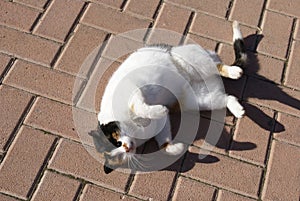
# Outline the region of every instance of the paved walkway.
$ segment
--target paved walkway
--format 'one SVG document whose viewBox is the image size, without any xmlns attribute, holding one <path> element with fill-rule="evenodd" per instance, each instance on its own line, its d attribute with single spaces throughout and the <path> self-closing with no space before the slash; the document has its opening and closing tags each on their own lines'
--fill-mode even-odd
<svg viewBox="0 0 300 201">
<path fill-rule="evenodd" d="M 0 201 L 27 200 L 44 201 L 53 200 L 78 200 L 82 201 L 105 200 L 196 200 L 238 201 L 267 200 L 298 201 L 300 194 L 300 81 L 300 1 L 296 0 L 154 0 L 147 1 L 130 0 L 0 0 L 0 170 Z M 116 34 L 132 30 L 146 28 L 163 28 L 183 34 L 204 47 L 218 51 L 225 62 L 229 63 L 233 60 L 231 24 L 234 19 L 240 21 L 249 53 L 250 61 L 241 80 L 237 81 L 224 80 L 227 91 L 239 97 L 246 109 L 246 116 L 240 120 L 235 119 L 229 114 L 219 143 L 206 159 L 198 160 L 199 148 L 203 142 L 203 136 L 196 140 L 182 159 L 170 168 L 149 174 L 132 175 L 116 172 L 105 176 L 101 164 L 88 154 L 80 142 L 72 111 L 82 111 L 90 121 L 80 123 L 84 125 L 95 120 L 95 113 L 88 112 L 87 103 L 82 100 L 82 94 L 86 95 L 84 88 L 89 85 L 88 79 L 95 76 L 95 71 L 85 70 L 78 72 L 86 57 L 105 40 L 109 40 L 96 51 L 96 57 L 104 62 L 109 62 L 112 58 L 105 57 L 105 52 L 119 45 L 112 42 Z M 105 80 L 100 82 L 96 96 L 96 107 L 98 107 Z M 152 34 L 146 31 L 141 38 L 150 39 Z M 112 69 L 118 66 L 123 59 L 113 62 Z M 205 129 L 205 124 L 201 124 L 201 133 Z M 80 84 L 74 88 L 75 82 Z M 209 120 L 204 116 L 204 122 Z M 106 72 L 111 74 L 113 70 Z"/>
</svg>

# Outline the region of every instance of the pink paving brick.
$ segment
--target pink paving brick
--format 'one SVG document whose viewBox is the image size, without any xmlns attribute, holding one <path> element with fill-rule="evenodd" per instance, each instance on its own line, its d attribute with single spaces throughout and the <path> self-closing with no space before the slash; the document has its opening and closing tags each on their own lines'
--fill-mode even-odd
<svg viewBox="0 0 300 201">
<path fill-rule="evenodd" d="M 106 201 L 116 200 L 133 201 L 137 201 L 137 199 L 127 196 L 125 196 L 122 194 L 106 189 L 92 185 L 87 185 L 84 189 L 80 199 L 80 201 L 99 201 L 97 200 Z"/>
<path fill-rule="evenodd" d="M 81 125 L 84 121 L 85 127 L 89 127 L 89 131 L 97 127 L 97 120 L 96 115 L 85 112 L 64 104 L 44 98 L 38 98 L 36 102 L 33 106 L 27 117 L 24 122 L 24 123 L 33 127 L 41 129 L 70 139 L 79 140 L 78 132 L 82 132 Z M 82 123 L 78 125 L 80 121 Z"/>
<path fill-rule="evenodd" d="M 213 154 L 212 153 L 204 159 L 200 160 L 198 157 L 201 150 L 196 148 L 191 148 L 184 162 L 182 171 L 183 171 L 185 176 L 188 176 L 201 181 L 233 191 L 237 192 L 253 197 L 257 197 L 260 182 L 260 178 L 262 173 L 262 169 L 234 159 L 231 159 L 225 156 Z"/>
<path fill-rule="evenodd" d="M 265 159 L 270 135 L 273 115 L 272 111 L 252 105 L 248 104 L 244 104 L 245 108 L 246 114 L 244 118 L 238 120 L 236 127 L 230 152 L 230 156 L 234 157 L 254 163 L 259 165 L 264 166 Z M 252 147 L 248 151 L 246 146 L 250 146 L 252 143 Z"/>
<path fill-rule="evenodd" d="M 211 16 L 201 13 L 197 13 L 194 21 L 191 27 L 190 32 L 218 40 L 226 41 L 231 42 L 232 40 L 232 30 L 231 23 L 223 19 Z"/>
<path fill-rule="evenodd" d="M 34 184 L 35 180 L 39 173 L 40 169 L 43 165 L 50 150 L 54 142 L 54 136 L 46 135 L 42 132 L 25 127 L 23 127 L 19 132 L 14 142 L 8 152 L 4 160 L 1 165 L 0 178 L 1 182 L 0 187 L 0 191 L 10 193 L 24 199 L 28 198 L 32 185 Z"/>
<path fill-rule="evenodd" d="M 198 147 L 204 146 L 203 145 L 203 143 L 206 142 L 211 144 L 216 147 L 212 148 L 215 152 L 219 152 L 224 154 L 229 148 L 230 142 L 232 137 L 231 134 L 231 127 L 227 126 L 223 126 L 225 125 L 214 121 L 213 121 L 203 118 L 200 119 L 200 124 L 198 130 L 195 140 L 192 144 Z M 209 139 L 211 136 L 213 134 L 208 132 L 210 128 L 211 129 L 222 131 L 219 135 L 219 139 L 216 139 L 216 143 L 211 140 L 205 140 L 206 138 Z M 217 133 L 213 132 L 214 136 L 217 136 Z M 208 133 L 210 134 L 210 136 L 206 136 L 208 135 Z"/>
<path fill-rule="evenodd" d="M 286 88 L 264 81 L 252 77 L 248 79 L 248 81 L 245 90 L 244 99 L 254 103 L 274 109 L 278 111 L 288 112 L 289 113 L 300 117 L 300 92 Z"/>
<path fill-rule="evenodd" d="M 119 8 L 122 6 L 123 2 L 123 0 L 91 0 L 92 2 L 104 4 L 114 7 Z"/>
<path fill-rule="evenodd" d="M 300 89 L 299 76 L 300 78 L 300 70 L 299 65 L 300 61 L 299 57 L 300 51 L 300 41 L 297 41 L 293 43 L 293 46 L 290 58 L 287 69 L 285 77 L 285 84 L 291 87 L 295 88 Z"/>
<path fill-rule="evenodd" d="M 66 140 L 62 140 L 59 144 L 53 157 L 50 162 L 49 167 L 50 168 L 63 173 L 72 175 L 76 177 L 81 178 L 105 187 L 113 189 L 119 191 L 124 191 L 129 175 L 118 171 L 114 171 L 108 175 L 105 174 L 103 168 L 103 164 L 98 161 L 89 154 L 82 144 L 77 143 Z"/>
<path fill-rule="evenodd" d="M 0 75 L 4 75 L 3 74 L 6 68 L 9 63 L 10 59 L 10 57 L 6 55 L 0 54 Z"/>
<path fill-rule="evenodd" d="M 37 188 L 31 200 L 35 201 L 46 200 L 50 200 L 48 199 L 59 201 L 72 201 L 75 199 L 80 186 L 80 182 L 62 175 L 55 173 L 47 171 L 46 171 L 43 176 L 38 187 Z"/>
<path fill-rule="evenodd" d="M 266 12 L 263 20 L 262 29 L 262 33 L 264 36 L 258 47 L 258 51 L 261 52 L 266 53 L 279 58 L 285 59 L 287 54 L 287 50 L 291 32 L 293 20 L 293 18 L 276 13 L 271 12 L 267 11 L 269 12 Z"/>
<path fill-rule="evenodd" d="M 295 37 L 296 40 L 300 40 L 300 24 L 299 19 L 296 24 L 296 28 L 295 30 L 296 34 Z"/>
<path fill-rule="evenodd" d="M 120 33 L 132 30 L 140 29 L 144 28 L 148 28 L 150 21 L 141 19 L 128 14 L 119 12 L 116 10 L 102 5 L 94 4 L 90 4 L 81 22 L 98 27 L 101 29 L 108 30 L 114 33 Z"/>
<path fill-rule="evenodd" d="M 136 14 L 138 14 L 144 16 L 148 18 L 152 18 L 154 16 L 155 12 L 159 5 L 160 1 L 161 0 L 144 1 L 134 0 L 130 0 L 127 6 L 126 7 L 126 11 L 132 12 Z M 145 9 L 146 8 L 148 9 Z"/>
<path fill-rule="evenodd" d="M 192 0 L 188 1 L 184 0 L 170 0 L 170 1 L 183 6 L 190 8 L 195 9 L 206 12 L 211 13 L 214 15 L 220 16 L 221 17 L 225 17 L 229 4 L 229 0 L 217 0 L 213 1 L 207 0 Z"/>
<path fill-rule="evenodd" d="M 97 54 L 105 38 L 107 33 L 103 31 L 90 27 L 83 25 L 79 25 L 76 29 L 74 34 L 62 53 L 57 63 L 54 68 L 71 74 L 85 77 L 89 70 L 89 68 L 80 70 L 80 69 L 84 62 L 88 66 L 92 66 L 94 55 L 88 56 L 95 50 L 95 54 Z M 91 58 L 90 59 L 86 61 L 87 58 Z"/>
<path fill-rule="evenodd" d="M 176 201 L 187 200 L 194 200 L 209 201 L 213 200 L 213 197 L 216 189 L 215 188 L 196 181 L 194 180 L 183 177 L 179 177 L 177 181 L 177 182 L 174 195 L 172 200 L 178 200 Z"/>
<path fill-rule="evenodd" d="M 286 0 L 288 1 L 282 0 L 270 0 L 269 2 L 268 0 L 268 4 L 267 8 L 278 11 L 285 14 L 292 15 L 298 17 L 300 16 L 299 12 L 300 8 L 300 4 L 299 1 L 295 0 Z"/>
<path fill-rule="evenodd" d="M 266 179 L 262 195 L 262 200 L 283 200 L 281 201 L 288 200 L 295 200 L 299 199 L 300 191 L 299 178 L 300 156 L 300 151 L 299 147 L 294 146 L 281 142 L 273 141 L 271 151 L 271 155 L 269 161 L 266 177 Z"/>
<path fill-rule="evenodd" d="M 42 9 L 46 4 L 48 0 L 16 0 L 16 2 L 30 6 Z"/>
<path fill-rule="evenodd" d="M 11 197 L 12 196 L 4 195 L 5 194 L 0 194 L 0 200 L 3 201 L 19 201 L 19 199 Z"/>
<path fill-rule="evenodd" d="M 2 8 L 0 11 L 0 24 L 5 24 L 12 27 L 26 31 L 29 31 L 35 20 L 38 17 L 39 13 L 38 11 L 18 4 L 6 1 L 2 1 L 0 3 L 0 7 Z"/>
<path fill-rule="evenodd" d="M 49 66 L 59 48 L 59 44 L 46 40 L 36 37 L 32 35 L 28 34 L 8 28 L 0 27 L 0 51 L 19 57 L 41 63 Z"/>
<path fill-rule="evenodd" d="M 160 171 L 156 172 L 143 174 L 137 174 L 135 177 L 131 187 L 129 193 L 130 194 L 140 197 L 144 199 L 163 200 L 167 200 L 169 195 L 176 172 L 166 171 Z M 145 188 L 145 183 L 147 186 L 151 186 L 151 188 Z"/>
<path fill-rule="evenodd" d="M 217 201 L 254 201 L 254 199 L 242 196 L 243 195 L 239 195 L 228 191 L 222 190 L 221 190 L 218 192 L 218 196 Z"/>
<path fill-rule="evenodd" d="M 242 23 L 244 23 L 255 27 L 258 25 L 261 13 L 262 12 L 258 12 L 261 11 L 263 6 L 264 0 L 254 0 L 250 1 L 244 0 L 239 0 L 234 2 L 229 19 L 232 20 L 236 20 Z M 247 11 L 251 10 L 254 12 L 249 12 Z"/>
<path fill-rule="evenodd" d="M 62 42 L 66 37 L 75 20 L 79 14 L 81 9 L 83 6 L 84 2 L 80 1 L 64 0 L 55 0 L 50 6 L 47 10 L 34 32 L 35 34 L 47 37 Z"/>
<path fill-rule="evenodd" d="M 59 72 L 59 71 L 54 70 L 41 66 L 35 64 L 29 63 L 22 61 L 17 61 L 4 80 L 4 83 L 12 86 L 20 88 L 29 92 L 44 96 L 60 101 L 70 104 L 72 103 L 72 95 L 75 79 L 73 76 Z M 75 86 L 74 92 L 77 93 L 78 90 Z"/>
<path fill-rule="evenodd" d="M 0 110 L 0 152 L 4 151 L 5 146 L 13 132 L 16 126 L 20 120 L 22 115 L 26 109 L 27 105 L 28 106 L 32 96 L 25 92 L 5 86 L 1 85 L 0 88 L 0 103 L 1 101 Z"/>
<path fill-rule="evenodd" d="M 89 111 L 98 113 L 100 110 L 100 105 L 105 88 L 111 76 L 120 65 L 120 63 L 111 61 L 107 59 L 101 58 L 99 62 L 89 80 L 78 102 L 78 107 Z"/>
<path fill-rule="evenodd" d="M 300 145 L 300 135 L 299 137 L 300 124 L 299 126 L 300 119 L 296 117 L 291 116 L 287 114 L 279 113 L 278 116 L 278 122 L 280 123 L 277 123 L 275 129 L 277 129 L 281 127 L 281 125 L 283 125 L 285 129 L 284 131 L 279 133 L 275 133 L 274 136 L 276 139 L 288 142 L 296 145 Z"/>
<path fill-rule="evenodd" d="M 161 28 L 177 32 L 183 34 L 186 26 L 188 24 L 189 18 L 191 14 L 191 11 L 165 3 L 160 10 L 160 12 L 158 16 L 154 27 L 157 28 Z"/>
<path fill-rule="evenodd" d="M 185 41 L 185 44 L 196 44 L 194 43 L 198 44 L 204 48 L 210 50 L 215 50 L 217 42 L 213 40 L 209 39 L 196 35 L 192 34 L 188 34 L 188 35 Z"/>
</svg>

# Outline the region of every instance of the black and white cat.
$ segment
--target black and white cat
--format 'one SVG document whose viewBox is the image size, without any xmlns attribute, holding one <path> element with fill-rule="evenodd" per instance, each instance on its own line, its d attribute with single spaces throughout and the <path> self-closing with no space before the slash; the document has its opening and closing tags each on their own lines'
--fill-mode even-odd
<svg viewBox="0 0 300 201">
<path fill-rule="evenodd" d="M 100 111 L 98 115 L 99 126 L 98 131 L 94 131 L 90 133 L 94 138 L 94 142 L 97 148 L 97 140 L 99 140 L 99 135 L 104 135 L 113 146 L 105 150 L 105 156 L 106 160 L 104 166 L 105 173 L 109 173 L 114 169 L 128 162 L 134 154 L 138 144 L 134 138 L 149 139 L 154 136 L 158 144 L 165 153 L 172 155 L 176 155 L 181 154 L 184 150 L 184 143 L 173 143 L 172 138 L 168 107 L 176 102 L 175 97 L 180 99 L 182 111 L 193 109 L 190 99 L 195 98 L 200 110 L 213 110 L 227 107 L 235 117 L 240 118 L 244 115 L 244 109 L 234 96 L 228 95 L 223 91 L 223 87 L 217 80 L 218 75 L 233 79 L 239 79 L 244 71 L 240 67 L 246 62 L 247 56 L 245 50 L 243 39 L 238 22 L 233 22 L 233 39 L 236 58 L 234 63 L 231 66 L 223 64 L 215 52 L 211 51 L 205 50 L 199 45 L 187 45 L 172 47 L 167 45 L 149 46 L 139 49 L 133 53 L 123 62 L 110 79 L 107 85 L 102 99 Z M 159 122 L 164 122 L 161 128 L 157 134 L 154 127 L 148 127 L 151 129 L 143 129 L 133 120 L 139 118 L 157 122 L 153 125 L 160 125 Z M 194 97 L 187 94 L 187 87 L 191 87 L 195 93 Z M 171 86 L 173 96 L 169 96 L 164 86 Z M 207 91 L 207 79 L 212 87 Z M 176 79 L 176 75 L 180 75 L 183 79 Z"/>
</svg>

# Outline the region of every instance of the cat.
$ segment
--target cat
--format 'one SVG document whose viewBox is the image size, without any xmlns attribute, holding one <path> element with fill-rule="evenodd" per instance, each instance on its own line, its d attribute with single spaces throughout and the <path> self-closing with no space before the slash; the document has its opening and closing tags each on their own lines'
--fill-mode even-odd
<svg viewBox="0 0 300 201">
<path fill-rule="evenodd" d="M 235 55 L 235 62 L 231 65 L 223 64 L 216 52 L 203 49 L 201 46 L 193 44 L 177 46 L 161 45 L 152 45 L 141 48 L 134 52 L 123 62 L 110 79 L 105 89 L 98 117 L 99 124 L 98 129 L 89 133 L 93 138 L 97 150 L 104 153 L 105 157 L 104 172 L 107 174 L 124 164 L 130 164 L 134 159 L 134 154 L 138 145 L 139 145 L 134 137 L 146 139 L 155 138 L 160 148 L 167 154 L 172 155 L 176 155 L 180 154 L 184 151 L 185 145 L 179 142 L 176 143 L 172 142 L 171 128 L 168 107 L 176 102 L 173 96 L 168 96 L 164 84 L 172 87 L 172 93 L 177 97 L 181 97 L 182 106 L 182 111 L 191 109 L 189 97 L 186 93 L 186 84 L 179 79 L 174 79 L 170 72 L 178 74 L 184 78 L 195 92 L 196 100 L 200 110 L 213 110 L 227 107 L 235 117 L 240 118 L 244 115 L 245 111 L 238 101 L 236 97 L 226 94 L 223 90 L 223 85 L 218 83 L 216 77 L 222 76 L 227 78 L 236 79 L 241 78 L 243 71 L 241 67 L 246 63 L 247 56 L 243 39 L 238 22 L 234 21 L 232 25 L 233 29 L 233 40 Z M 149 130 L 138 129 L 143 128 L 143 124 L 148 125 L 150 120 L 157 123 L 163 121 L 163 126 L 158 134 Z M 207 81 L 212 84 L 214 90 L 208 91 L 205 85 Z M 104 147 L 100 142 L 104 138 L 109 145 Z M 133 94 L 130 89 L 135 89 Z M 217 74 L 212 70 L 216 69 Z"/>
</svg>

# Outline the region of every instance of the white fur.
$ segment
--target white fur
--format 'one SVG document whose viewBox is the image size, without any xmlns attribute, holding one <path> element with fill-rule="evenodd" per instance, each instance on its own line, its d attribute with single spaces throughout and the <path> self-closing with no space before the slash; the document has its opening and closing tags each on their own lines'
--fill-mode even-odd
<svg viewBox="0 0 300 201">
<path fill-rule="evenodd" d="M 223 90 L 223 85 L 216 67 L 221 61 L 215 52 L 204 50 L 200 45 L 185 45 L 172 48 L 170 52 L 166 49 L 158 47 L 148 47 L 142 48 L 130 55 L 112 76 L 107 85 L 102 99 L 100 111 L 98 115 L 98 119 L 101 124 L 105 124 L 111 121 L 116 121 L 120 122 L 121 132 L 121 137 L 128 136 L 144 139 L 155 136 L 160 147 L 165 143 L 170 143 L 165 150 L 168 154 L 175 155 L 180 154 L 184 149 L 184 145 L 180 143 L 172 144 L 172 138 L 167 106 L 172 104 L 176 101 L 173 97 L 177 97 L 181 103 L 182 110 L 194 110 L 193 101 L 197 103 L 197 109 L 204 110 L 211 110 L 220 109 L 226 107 L 238 118 L 242 117 L 244 113 L 243 107 L 238 102 L 236 98 L 232 96 L 228 96 Z M 233 79 L 238 79 L 242 73 L 242 69 L 237 66 L 226 66 L 229 77 Z M 137 125 L 132 120 L 134 116 L 141 118 L 147 118 L 151 119 L 151 126 L 145 128 Z M 239 29 L 238 22 L 233 24 L 234 39 L 242 37 Z M 159 123 L 162 119 L 166 120 L 165 125 L 161 126 Z M 125 151 L 118 147 L 114 154 Z M 188 89 L 193 89 L 193 96 L 189 94 Z M 169 94 L 168 89 L 172 92 L 174 96 Z M 162 128 L 156 128 L 158 124 Z M 126 138 L 127 142 L 131 138 Z"/>
</svg>

